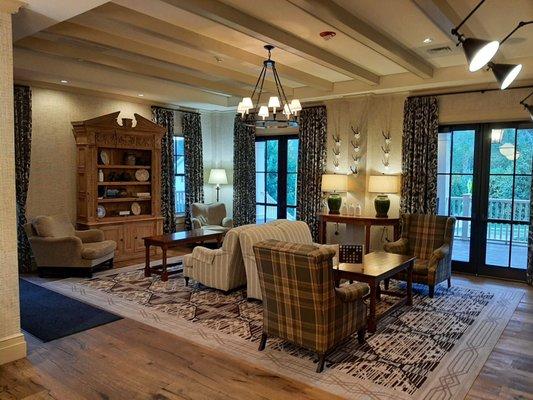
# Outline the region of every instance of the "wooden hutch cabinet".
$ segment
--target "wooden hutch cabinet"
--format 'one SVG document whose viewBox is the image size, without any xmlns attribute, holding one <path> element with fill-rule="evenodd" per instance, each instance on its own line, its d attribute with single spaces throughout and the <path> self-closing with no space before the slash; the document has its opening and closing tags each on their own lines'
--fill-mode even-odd
<svg viewBox="0 0 533 400">
<path fill-rule="evenodd" d="M 116 261 L 136 258 L 144 255 L 143 237 L 162 234 L 163 220 L 161 213 L 160 179 L 161 173 L 161 139 L 166 129 L 135 113 L 136 126 L 132 126 L 134 120 L 123 118 L 120 126 L 117 120 L 119 112 L 80 122 L 72 122 L 77 148 L 77 226 L 81 229 L 98 228 L 104 232 L 106 238 L 117 242 Z"/>
</svg>

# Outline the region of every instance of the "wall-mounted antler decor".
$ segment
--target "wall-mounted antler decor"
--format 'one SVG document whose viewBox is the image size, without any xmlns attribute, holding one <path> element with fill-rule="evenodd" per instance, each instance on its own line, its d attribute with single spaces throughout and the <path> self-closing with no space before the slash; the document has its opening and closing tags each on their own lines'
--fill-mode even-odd
<svg viewBox="0 0 533 400">
<path fill-rule="evenodd" d="M 339 134 L 335 135 L 334 133 L 333 136 L 334 143 L 333 148 L 333 156 L 334 154 L 333 162 L 334 170 L 337 172 L 340 168 L 339 164 L 341 163 L 339 162 L 341 155 L 340 156 L 341 151 L 340 149 L 341 147 L 341 139 Z"/>
<path fill-rule="evenodd" d="M 382 129 L 382 134 L 384 138 L 384 143 L 381 147 L 382 151 L 383 151 L 382 162 L 385 168 L 385 170 L 389 170 L 390 159 L 390 155 L 391 151 L 390 147 L 391 141 L 391 136 L 390 132 L 385 133 Z"/>
<path fill-rule="evenodd" d="M 351 129 L 353 133 L 353 138 L 350 142 L 353 149 L 352 154 L 352 159 L 353 161 L 351 166 L 350 164 L 350 169 L 353 175 L 357 176 L 359 172 L 359 164 L 361 157 L 361 153 L 360 155 L 361 150 L 360 141 L 361 135 L 358 127 L 356 130 L 352 125 Z"/>
</svg>

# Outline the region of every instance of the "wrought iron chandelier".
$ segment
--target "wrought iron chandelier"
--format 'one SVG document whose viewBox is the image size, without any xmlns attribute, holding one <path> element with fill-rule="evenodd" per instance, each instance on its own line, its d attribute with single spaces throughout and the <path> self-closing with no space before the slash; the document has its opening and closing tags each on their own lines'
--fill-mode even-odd
<svg viewBox="0 0 533 400">
<path fill-rule="evenodd" d="M 302 109 L 299 99 L 294 99 L 289 102 L 276 69 L 275 61 L 271 59 L 271 52 L 274 46 L 270 45 L 263 46 L 268 52 L 268 58 L 263 62 L 263 66 L 251 96 L 249 97 L 244 97 L 238 105 L 237 111 L 245 121 L 245 125 L 260 128 L 274 127 L 278 128 L 289 127 L 298 127 L 297 113 Z M 270 96 L 267 102 L 261 104 L 261 100 L 265 78 L 269 69 L 272 71 L 278 96 Z M 252 119 L 246 118 L 250 114 L 256 114 L 255 122 L 246 123 Z M 268 112 L 270 108 L 272 113 Z"/>
</svg>

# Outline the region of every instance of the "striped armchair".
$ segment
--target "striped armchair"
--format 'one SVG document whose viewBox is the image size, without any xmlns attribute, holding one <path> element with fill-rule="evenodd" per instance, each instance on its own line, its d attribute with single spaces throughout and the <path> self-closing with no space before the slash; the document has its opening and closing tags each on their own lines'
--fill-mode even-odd
<svg viewBox="0 0 533 400">
<path fill-rule="evenodd" d="M 451 259 L 454 230 L 456 219 L 453 217 L 417 214 L 403 214 L 402 219 L 402 231 L 401 238 L 395 242 L 384 244 L 384 251 L 399 254 L 412 255 L 416 257 L 413 272 L 413 281 L 429 285 L 429 295 L 433 298 L 435 285 L 447 280 L 449 288 L 451 284 Z M 398 274 L 399 279 L 405 279 L 404 274 Z"/>
<path fill-rule="evenodd" d="M 246 273 L 239 240 L 240 234 L 245 230 L 256 225 L 246 225 L 231 229 L 226 233 L 221 249 L 211 249 L 200 246 L 195 247 L 191 254 L 186 254 L 183 261 L 186 286 L 191 278 L 209 287 L 227 291 L 246 284 Z"/>
<path fill-rule="evenodd" d="M 254 248 L 263 300 L 263 332 L 259 348 L 260 352 L 265 348 L 267 337 L 280 337 L 305 348 L 317 352 L 319 359 L 317 372 L 322 372 L 327 353 L 341 341 L 357 331 L 360 344 L 364 341 L 367 310 L 362 298 L 369 293 L 369 286 L 360 282 L 338 288 L 334 287 L 332 260 L 335 253 L 334 249 L 314 245 L 283 242 L 271 239 L 257 243 Z"/>
</svg>

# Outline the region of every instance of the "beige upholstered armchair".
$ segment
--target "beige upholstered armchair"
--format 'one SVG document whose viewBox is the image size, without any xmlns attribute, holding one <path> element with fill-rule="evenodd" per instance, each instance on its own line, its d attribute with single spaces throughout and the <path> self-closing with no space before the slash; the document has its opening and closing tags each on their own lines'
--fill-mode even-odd
<svg viewBox="0 0 533 400">
<path fill-rule="evenodd" d="M 73 273 L 80 270 L 91 277 L 94 267 L 106 264 L 112 268 L 116 242 L 104 239 L 104 234 L 101 230 L 95 229 L 80 231 L 76 230 L 67 218 L 62 216 L 39 216 L 25 225 L 25 231 L 29 241 L 40 275 L 51 273 Z"/>
<path fill-rule="evenodd" d="M 451 284 L 451 260 L 454 230 L 456 219 L 453 217 L 417 214 L 403 214 L 402 219 L 402 234 L 399 240 L 384 245 L 384 250 L 391 253 L 411 255 L 416 257 L 413 272 L 413 282 L 429 284 L 429 296 L 433 298 L 435 285 L 447 280 L 449 288 Z M 403 275 L 399 273 L 398 278 L 405 279 Z"/>
<path fill-rule="evenodd" d="M 233 289 L 246 284 L 246 273 L 239 240 L 239 233 L 255 225 L 246 225 L 233 228 L 226 233 L 221 249 L 211 249 L 204 247 L 198 246 L 194 248 L 191 254 L 185 255 L 183 263 L 184 265 L 184 274 L 187 286 L 190 277 L 203 285 L 225 291 Z"/>
<path fill-rule="evenodd" d="M 191 206 L 191 220 L 192 228 L 195 229 L 203 228 L 215 230 L 230 230 L 233 226 L 233 219 L 227 217 L 225 205 L 222 203 L 210 203 L 206 204 L 202 203 L 193 203 Z"/>
<path fill-rule="evenodd" d="M 313 245 L 283 242 L 271 239 L 257 243 L 254 248 L 263 300 L 263 331 L 259 351 L 265 349 L 267 337 L 280 337 L 293 343 L 316 352 L 319 357 L 317 372 L 322 372 L 327 353 L 343 340 L 357 331 L 360 344 L 364 341 L 367 317 L 367 312 L 363 297 L 369 293 L 369 286 L 359 282 L 335 289 L 332 267 L 332 261 L 335 254 L 335 249 Z"/>
</svg>

